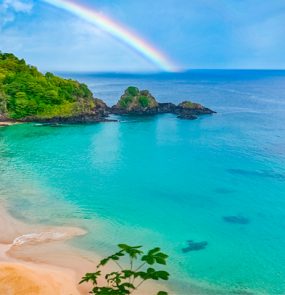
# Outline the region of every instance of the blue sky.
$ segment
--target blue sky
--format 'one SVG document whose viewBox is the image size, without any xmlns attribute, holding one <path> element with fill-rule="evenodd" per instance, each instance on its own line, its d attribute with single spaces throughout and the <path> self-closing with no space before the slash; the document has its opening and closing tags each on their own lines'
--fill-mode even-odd
<svg viewBox="0 0 285 295">
<path fill-rule="evenodd" d="M 210 68 L 285 68 L 285 0 L 146 0 L 142 1 L 132 0 L 74 0 L 97 10 L 123 24 L 147 40 L 155 47 L 162 51 L 183 69 Z M 154 71 L 159 70 L 156 66 L 104 31 L 69 13 L 47 4 L 40 0 L 0 0 L 0 50 L 13 53 L 26 59 L 29 63 L 37 65 L 40 70 L 67 71 L 121 71 L 125 72 L 140 71 Z"/>
</svg>

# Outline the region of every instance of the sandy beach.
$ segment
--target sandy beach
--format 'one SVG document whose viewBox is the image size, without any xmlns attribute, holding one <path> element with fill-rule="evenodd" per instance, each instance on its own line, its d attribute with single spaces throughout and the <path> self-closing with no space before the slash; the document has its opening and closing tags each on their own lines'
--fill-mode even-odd
<svg viewBox="0 0 285 295">
<path fill-rule="evenodd" d="M 11 217 L 3 205 L 0 208 L 0 294 L 5 294 L 9 295 L 16 294 L 29 295 L 44 294 L 75 294 L 87 294 L 89 290 L 88 286 L 77 285 L 84 272 L 94 270 L 95 262 L 83 254 L 64 243 L 67 240 L 73 237 L 83 235 L 87 232 L 78 228 L 51 227 L 33 226 L 25 224 Z"/>
<path fill-rule="evenodd" d="M 87 234 L 84 230 L 79 228 L 63 227 L 52 227 L 36 225 L 28 225 L 18 220 L 11 216 L 3 204 L 0 204 L 0 295 L 20 295 L 73 295 L 88 294 L 91 288 L 88 284 L 77 285 L 81 278 L 85 273 L 94 271 L 100 257 L 93 253 L 92 254 L 72 247 L 65 242 L 70 239 Z M 150 293 L 147 285 L 136 294 L 144 295 L 149 294 L 155 294 L 156 290 L 160 290 L 159 285 L 152 285 Z"/>
<path fill-rule="evenodd" d="M 0 127 L 13 126 L 11 125 L 22 124 L 20 122 L 16 122 L 6 121 L 0 121 Z"/>
</svg>

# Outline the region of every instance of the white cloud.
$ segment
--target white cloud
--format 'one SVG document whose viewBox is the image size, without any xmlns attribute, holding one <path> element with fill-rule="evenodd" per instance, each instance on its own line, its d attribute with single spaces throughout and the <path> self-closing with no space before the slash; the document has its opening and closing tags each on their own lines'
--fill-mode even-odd
<svg viewBox="0 0 285 295">
<path fill-rule="evenodd" d="M 8 10 L 8 9 L 12 9 L 16 12 L 30 12 L 33 6 L 33 5 L 32 1 L 28 0 L 4 0 L 0 7 L 0 11 L 2 11 L 3 9 L 4 12 Z"/>
<path fill-rule="evenodd" d="M 30 13 L 33 7 L 33 1 L 31 0 L 3 0 L 3 1 L 0 5 L 0 28 L 2 28 L 6 23 L 14 21 L 15 17 L 17 13 Z"/>
</svg>

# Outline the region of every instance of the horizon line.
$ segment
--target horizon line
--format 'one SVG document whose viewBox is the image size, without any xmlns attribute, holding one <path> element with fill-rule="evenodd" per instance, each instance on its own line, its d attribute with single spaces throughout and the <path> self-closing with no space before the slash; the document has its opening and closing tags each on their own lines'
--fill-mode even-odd
<svg viewBox="0 0 285 295">
<path fill-rule="evenodd" d="M 280 69 L 276 68 L 197 68 L 193 69 L 187 69 L 183 71 L 177 72 L 154 71 L 102 71 L 78 70 L 52 70 L 54 73 L 63 74 L 73 74 L 106 75 L 110 75 L 114 74 L 119 75 L 155 75 L 159 74 L 164 75 L 176 75 L 183 74 L 191 72 L 200 71 L 200 72 L 205 71 L 238 71 L 257 71 L 255 72 L 262 71 L 273 71 L 278 72 L 285 71 L 285 68 Z M 51 71 L 51 70 L 47 70 L 43 72 L 47 72 Z"/>
</svg>

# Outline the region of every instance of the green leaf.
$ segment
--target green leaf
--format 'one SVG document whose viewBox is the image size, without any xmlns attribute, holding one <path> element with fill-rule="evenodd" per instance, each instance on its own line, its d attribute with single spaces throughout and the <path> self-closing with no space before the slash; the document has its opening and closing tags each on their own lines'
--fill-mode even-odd
<svg viewBox="0 0 285 295">
<path fill-rule="evenodd" d="M 102 272 L 98 271 L 94 273 L 86 273 L 85 275 L 79 283 L 79 284 L 83 284 L 82 283 L 91 281 L 93 284 L 97 284 L 97 278 L 102 274 L 100 273 Z"/>
<path fill-rule="evenodd" d="M 161 252 L 160 253 L 160 248 L 155 248 L 151 250 L 150 250 L 146 256 L 145 254 L 142 258 L 142 261 L 144 261 L 151 265 L 153 265 L 154 263 L 163 264 L 161 265 L 166 265 L 166 260 L 168 257 L 169 256 L 165 254 Z"/>
<path fill-rule="evenodd" d="M 159 279 L 166 280 L 170 279 L 169 278 L 169 273 L 165 271 L 157 271 L 156 274 L 157 275 Z"/>
<path fill-rule="evenodd" d="M 122 273 L 124 274 L 124 278 L 128 278 L 134 275 L 134 272 L 130 270 L 123 270 Z"/>
<path fill-rule="evenodd" d="M 154 253 L 160 252 L 160 248 L 158 247 L 157 247 L 153 249 L 148 252 L 149 255 L 156 254 Z"/>
<path fill-rule="evenodd" d="M 119 244 L 118 247 L 122 249 L 122 251 L 126 252 L 131 258 L 137 258 L 137 256 L 143 253 L 141 250 L 138 250 L 143 247 L 141 246 L 131 246 L 124 244 Z"/>
<path fill-rule="evenodd" d="M 106 259 L 101 260 L 99 265 L 103 265 L 102 266 L 106 265 L 109 260 L 109 258 L 104 258 Z"/>
<path fill-rule="evenodd" d="M 150 265 L 153 265 L 155 261 L 153 257 L 148 255 L 144 255 L 146 256 L 143 256 L 141 260 L 144 261 Z"/>
<path fill-rule="evenodd" d="M 136 285 L 140 280 L 144 281 L 149 280 L 169 280 L 169 273 L 162 270 L 156 270 L 155 267 L 148 267 L 144 272 L 144 268 L 147 265 L 166 264 L 167 255 L 161 252 L 159 246 L 148 251 L 146 255 L 143 255 L 143 251 L 141 250 L 141 246 L 130 246 L 126 244 L 118 244 L 120 251 L 119 251 L 101 260 L 98 266 L 103 268 L 108 262 L 113 261 L 117 262 L 119 260 L 124 256 L 128 256 L 130 259 L 130 269 L 127 268 L 119 271 L 111 272 L 104 275 L 105 279 L 104 281 L 107 286 L 101 286 L 97 284 L 98 277 L 101 277 L 101 270 L 94 273 L 87 273 L 82 279 L 80 283 L 89 282 L 93 283 L 93 288 L 91 292 L 94 295 L 130 295 L 136 288 L 133 281 L 137 279 Z M 136 266 L 135 259 L 142 256 L 140 260 L 143 262 Z M 161 291 L 156 294 L 159 295 L 169 295 L 165 292 Z M 137 271 L 132 270 L 137 268 Z"/>
</svg>

